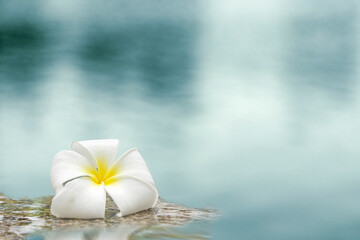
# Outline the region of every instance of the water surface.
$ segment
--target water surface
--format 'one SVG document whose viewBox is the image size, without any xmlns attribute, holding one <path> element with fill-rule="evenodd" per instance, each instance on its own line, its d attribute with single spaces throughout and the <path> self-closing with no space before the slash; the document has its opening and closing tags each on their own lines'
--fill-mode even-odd
<svg viewBox="0 0 360 240">
<path fill-rule="evenodd" d="M 357 239 L 359 235 L 360 193 L 357 187 L 360 183 L 360 153 L 358 132 L 360 132 L 359 3 L 351 0 L 291 1 L 277 0 L 267 3 L 260 1 L 130 1 L 109 1 L 90 4 L 85 1 L 40 1 L 0 1 L 0 190 L 9 197 L 36 197 L 52 194 L 49 179 L 50 162 L 57 151 L 70 148 L 72 141 L 101 138 L 118 138 L 120 142 L 120 154 L 135 145 L 147 161 L 161 196 L 167 200 L 194 207 L 210 207 L 221 211 L 222 215 L 211 228 L 213 239 Z"/>
</svg>

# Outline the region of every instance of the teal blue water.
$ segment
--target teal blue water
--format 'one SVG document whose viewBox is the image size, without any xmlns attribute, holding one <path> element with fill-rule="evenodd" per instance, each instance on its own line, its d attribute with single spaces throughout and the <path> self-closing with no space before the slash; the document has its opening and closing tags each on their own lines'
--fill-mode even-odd
<svg viewBox="0 0 360 240">
<path fill-rule="evenodd" d="M 219 239 L 358 239 L 360 219 L 360 96 L 360 37 L 359 3 L 354 0 L 335 1 L 329 0 L 312 1 L 308 0 L 240 1 L 163 1 L 157 0 L 115 1 L 0 1 L 0 191 L 11 197 L 35 197 L 52 194 L 49 179 L 49 170 L 53 156 L 58 151 L 69 148 L 74 140 L 105 138 L 116 138 L 120 140 L 120 154 L 136 145 L 147 162 L 161 196 L 167 200 L 193 207 L 207 207 L 218 209 L 223 215 L 211 226 L 211 238 Z"/>
</svg>

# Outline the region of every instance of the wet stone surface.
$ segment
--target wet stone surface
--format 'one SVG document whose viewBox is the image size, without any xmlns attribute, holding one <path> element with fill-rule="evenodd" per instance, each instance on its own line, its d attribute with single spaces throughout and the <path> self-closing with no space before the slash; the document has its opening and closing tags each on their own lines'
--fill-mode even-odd
<svg viewBox="0 0 360 240">
<path fill-rule="evenodd" d="M 14 200 L 0 194 L 0 239 L 60 239 L 65 239 L 68 237 L 74 239 L 87 239 L 90 234 L 90 239 L 126 239 L 136 236 L 136 239 L 159 239 L 163 238 L 186 239 L 208 239 L 209 237 L 206 232 L 201 231 L 195 232 L 178 231 L 178 227 L 184 226 L 190 223 L 196 223 L 208 224 L 216 217 L 217 213 L 209 209 L 196 209 L 186 207 L 159 199 L 158 203 L 155 208 L 147 210 L 120 218 L 116 215 L 119 211 L 113 201 L 108 196 L 105 217 L 105 219 L 80 220 L 78 219 L 62 219 L 54 217 L 50 212 L 51 196 L 34 199 L 26 199 Z"/>
</svg>

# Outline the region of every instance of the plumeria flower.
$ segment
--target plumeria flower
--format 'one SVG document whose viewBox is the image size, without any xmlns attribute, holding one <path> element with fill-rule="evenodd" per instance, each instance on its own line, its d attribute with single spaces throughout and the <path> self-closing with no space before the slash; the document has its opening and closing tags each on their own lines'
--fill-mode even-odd
<svg viewBox="0 0 360 240">
<path fill-rule="evenodd" d="M 158 192 L 156 188 L 152 177 L 144 160 L 135 147 L 125 153 L 116 160 L 119 140 L 109 139 L 102 140 L 93 140 L 74 142 L 72 145 L 72 151 L 64 150 L 56 154 L 52 164 L 50 176 L 51 180 L 51 185 L 55 193 L 51 207 L 51 213 L 57 217 L 66 218 L 79 218 L 88 219 L 105 217 L 106 192 L 113 200 L 121 212 L 117 216 L 124 216 L 154 207 L 158 200 Z"/>
</svg>

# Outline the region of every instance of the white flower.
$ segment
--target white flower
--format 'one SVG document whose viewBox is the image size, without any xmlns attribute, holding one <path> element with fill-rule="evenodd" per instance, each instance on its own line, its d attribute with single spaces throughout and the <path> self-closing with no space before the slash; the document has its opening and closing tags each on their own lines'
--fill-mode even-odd
<svg viewBox="0 0 360 240">
<path fill-rule="evenodd" d="M 95 218 L 105 218 L 106 192 L 113 199 L 120 211 L 119 216 L 123 216 L 151 208 L 156 205 L 158 198 L 158 193 L 151 175 L 144 160 L 136 148 L 129 150 L 121 156 L 115 161 L 118 150 L 118 140 L 110 139 L 94 140 L 74 142 L 72 145 L 72 151 L 64 150 L 56 154 L 53 161 L 50 175 L 52 187 L 55 193 L 51 207 L 51 213 L 57 217 L 66 218 L 82 218 L 86 219 Z"/>
</svg>

